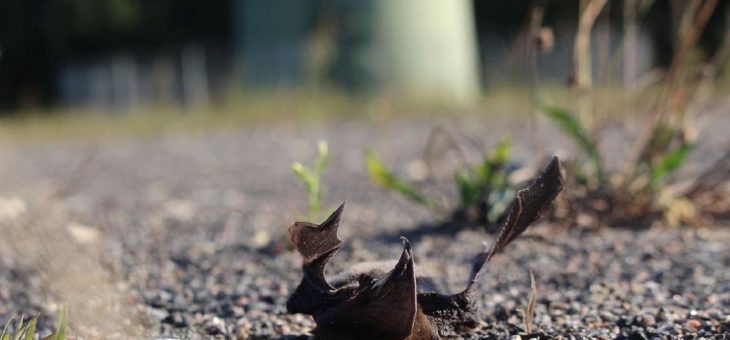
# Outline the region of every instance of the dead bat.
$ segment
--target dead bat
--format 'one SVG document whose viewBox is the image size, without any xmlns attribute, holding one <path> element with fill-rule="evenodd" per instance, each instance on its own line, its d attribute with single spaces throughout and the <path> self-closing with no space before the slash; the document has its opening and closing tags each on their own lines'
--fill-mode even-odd
<svg viewBox="0 0 730 340">
<path fill-rule="evenodd" d="M 344 208 L 344 203 L 320 225 L 304 222 L 296 222 L 289 228 L 290 238 L 303 258 L 303 279 L 287 302 L 287 312 L 312 315 L 317 325 L 313 333 L 316 339 L 437 339 L 442 336 L 457 336 L 461 331 L 476 328 L 480 319 L 473 290 L 476 279 L 483 266 L 498 252 L 520 235 L 532 223 L 538 219 L 562 189 L 564 180 L 558 157 L 554 157 L 543 171 L 524 189 L 518 192 L 511 206 L 505 223 L 492 248 L 476 255 L 472 262 L 471 272 L 464 290 L 456 294 L 446 295 L 433 292 L 422 292 L 417 283 L 411 246 L 408 240 L 401 237 L 404 248 L 396 265 L 389 271 L 375 267 L 349 272 L 330 281 L 325 278 L 325 267 L 332 256 L 340 249 L 342 242 L 338 237 L 337 232 Z"/>
</svg>

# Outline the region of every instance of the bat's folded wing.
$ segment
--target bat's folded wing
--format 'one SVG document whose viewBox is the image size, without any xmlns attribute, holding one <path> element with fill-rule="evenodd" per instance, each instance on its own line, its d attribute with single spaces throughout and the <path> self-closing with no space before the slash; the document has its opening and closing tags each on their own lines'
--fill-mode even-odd
<svg viewBox="0 0 730 340">
<path fill-rule="evenodd" d="M 289 229 L 290 238 L 303 258 L 302 267 L 304 274 L 302 281 L 287 303 L 287 308 L 290 313 L 302 313 L 312 315 L 316 312 L 325 308 L 336 300 L 344 298 L 327 281 L 325 277 L 325 268 L 331 257 L 340 249 L 342 242 L 337 236 L 337 232 L 345 204 L 343 203 L 336 211 L 332 213 L 326 221 L 319 225 L 305 222 L 296 222 Z"/>
</svg>

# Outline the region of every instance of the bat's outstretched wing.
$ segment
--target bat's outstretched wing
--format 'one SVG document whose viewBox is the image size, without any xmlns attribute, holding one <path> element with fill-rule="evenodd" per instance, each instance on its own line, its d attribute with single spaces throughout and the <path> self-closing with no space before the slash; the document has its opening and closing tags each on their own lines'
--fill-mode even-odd
<svg viewBox="0 0 730 340">
<path fill-rule="evenodd" d="M 486 259 L 487 263 L 493 255 L 500 251 L 526 230 L 529 225 L 538 220 L 554 199 L 563 188 L 564 179 L 559 159 L 556 155 L 551 160 L 538 176 L 524 189 L 519 191 L 511 204 L 509 212 L 507 216 L 506 221 Z"/>
<path fill-rule="evenodd" d="M 357 295 L 353 298 L 341 305 L 321 313 L 315 314 L 319 332 L 326 332 L 352 334 L 366 334 L 369 338 L 400 339 L 408 337 L 412 332 L 417 311 L 416 292 L 416 282 L 413 257 L 410 245 L 407 239 L 401 238 L 405 247 L 396 266 L 382 278 L 377 278 L 369 276 L 361 276 Z"/>
<path fill-rule="evenodd" d="M 337 294 L 337 290 L 328 283 L 324 274 L 325 268 L 331 257 L 340 249 L 342 242 L 338 237 L 337 232 L 345 204 L 345 202 L 336 210 L 320 225 L 304 222 L 296 222 L 289 229 L 290 238 L 303 258 L 302 267 L 304 274 L 302 281 L 290 298 L 287 303 L 287 308 L 290 313 L 301 313 L 313 315 L 317 311 L 327 308 L 331 304 L 344 298 L 341 294 Z"/>
<path fill-rule="evenodd" d="M 481 270 L 494 254 L 501 250 L 527 229 L 529 225 L 539 219 L 540 215 L 550 204 L 562 189 L 564 180 L 558 157 L 553 157 L 549 164 L 543 170 L 526 188 L 518 192 L 512 204 L 505 224 L 491 249 L 487 248 L 486 243 L 484 250 L 473 257 L 471 270 L 468 280 L 466 289 L 459 293 L 451 295 L 447 295 L 435 293 L 420 293 L 417 297 L 424 314 L 437 327 L 440 336 L 455 336 L 457 328 L 472 328 L 477 326 L 479 322 L 478 310 L 473 292 L 473 286 Z"/>
</svg>

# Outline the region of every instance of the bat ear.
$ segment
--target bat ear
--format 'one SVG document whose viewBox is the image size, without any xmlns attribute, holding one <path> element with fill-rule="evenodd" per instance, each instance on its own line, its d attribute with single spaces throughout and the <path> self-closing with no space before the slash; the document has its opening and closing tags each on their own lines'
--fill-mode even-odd
<svg viewBox="0 0 730 340">
<path fill-rule="evenodd" d="M 500 251 L 526 230 L 528 226 L 540 218 L 550 205 L 554 199 L 563 188 L 564 177 L 558 156 L 553 156 L 551 160 L 548 164 L 534 180 L 524 189 L 519 191 L 510 206 L 509 211 L 504 225 L 498 236 L 494 245 L 486 258 L 487 263 L 493 255 Z"/>
<path fill-rule="evenodd" d="M 290 238 L 303 258 L 302 266 L 304 277 L 298 288 L 288 301 L 287 307 L 290 313 L 300 313 L 313 314 L 321 303 L 325 296 L 335 290 L 325 279 L 325 268 L 331 257 L 340 249 L 342 242 L 337 235 L 339 225 L 345 204 L 344 203 L 336 210 L 320 225 L 304 222 L 296 222 L 289 229 Z"/>
<path fill-rule="evenodd" d="M 360 279 L 359 294 L 341 306 L 315 316 L 318 325 L 323 328 L 331 328 L 335 330 L 367 330 L 373 337 L 388 338 L 404 338 L 409 336 L 412 332 L 417 310 L 416 293 L 416 282 L 412 252 L 409 241 L 402 237 L 404 249 L 396 266 L 381 279 L 365 276 Z"/>
</svg>

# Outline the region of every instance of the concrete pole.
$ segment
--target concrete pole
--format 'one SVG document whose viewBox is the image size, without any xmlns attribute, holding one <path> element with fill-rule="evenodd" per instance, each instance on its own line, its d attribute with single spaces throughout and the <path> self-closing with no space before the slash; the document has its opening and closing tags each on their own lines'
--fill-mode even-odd
<svg viewBox="0 0 730 340">
<path fill-rule="evenodd" d="M 384 90 L 415 99 L 434 98 L 465 102 L 475 99 L 479 93 L 479 84 L 476 36 L 472 3 L 466 0 L 377 0 L 375 5 L 374 36 L 375 51 L 374 56 L 376 78 Z"/>
</svg>

